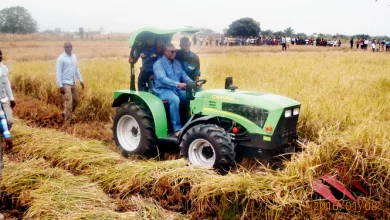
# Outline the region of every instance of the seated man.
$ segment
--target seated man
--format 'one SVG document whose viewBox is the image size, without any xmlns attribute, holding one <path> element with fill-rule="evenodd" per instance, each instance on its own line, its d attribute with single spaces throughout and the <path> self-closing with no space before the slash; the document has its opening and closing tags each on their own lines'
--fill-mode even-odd
<svg viewBox="0 0 390 220">
<path fill-rule="evenodd" d="M 163 100 L 167 100 L 169 104 L 171 120 L 172 120 L 172 126 L 174 130 L 174 135 L 177 137 L 182 126 L 180 119 L 179 108 L 180 102 L 186 102 L 186 93 L 185 91 L 187 82 L 192 82 L 192 81 L 183 70 L 179 61 L 175 59 L 177 51 L 173 44 L 167 44 L 164 51 L 164 56 L 155 62 L 153 66 L 154 76 L 154 92 L 157 96 Z"/>
</svg>

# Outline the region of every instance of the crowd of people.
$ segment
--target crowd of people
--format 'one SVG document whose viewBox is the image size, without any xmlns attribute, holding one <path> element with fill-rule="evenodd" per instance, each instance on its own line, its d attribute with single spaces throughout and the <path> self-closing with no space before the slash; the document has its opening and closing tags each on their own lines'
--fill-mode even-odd
<svg viewBox="0 0 390 220">
<path fill-rule="evenodd" d="M 375 39 L 357 39 L 356 42 L 356 49 L 360 49 L 365 50 L 371 49 L 374 52 L 386 51 L 390 51 L 390 40 L 382 39 L 383 40 Z M 351 37 L 350 44 L 351 50 L 354 46 L 354 39 L 352 38 Z"/>
<path fill-rule="evenodd" d="M 265 37 L 261 36 L 247 37 L 232 37 L 221 35 L 194 35 L 189 37 L 190 43 L 195 46 L 259 46 L 263 45 L 270 46 L 282 46 L 282 50 L 286 50 L 291 45 L 305 45 L 322 46 L 341 47 L 342 43 L 342 39 L 329 39 L 319 38 L 315 39 L 311 38 L 295 37 L 278 36 L 274 37 Z M 356 41 L 356 49 L 362 49 L 366 50 L 369 48 L 376 52 L 383 51 L 390 51 L 390 41 L 385 39 L 381 40 L 373 39 L 359 39 L 355 41 L 352 37 L 351 42 L 351 49 Z"/>
</svg>

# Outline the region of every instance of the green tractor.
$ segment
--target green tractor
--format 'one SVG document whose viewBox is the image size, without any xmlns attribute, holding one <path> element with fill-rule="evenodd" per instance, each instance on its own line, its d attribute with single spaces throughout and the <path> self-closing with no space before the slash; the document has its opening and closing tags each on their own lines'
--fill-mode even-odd
<svg viewBox="0 0 390 220">
<path fill-rule="evenodd" d="M 149 92 L 135 91 L 134 80 L 134 66 L 131 70 L 131 90 L 120 90 L 114 91 L 114 98 L 113 107 L 117 108 L 113 126 L 113 132 L 115 141 L 125 154 L 135 154 L 150 157 L 158 156 L 161 146 L 179 146 L 181 156 L 188 159 L 191 164 L 224 171 L 229 170 L 236 162 L 248 157 L 255 157 L 266 160 L 272 160 L 275 156 L 294 153 L 302 144 L 298 139 L 296 130 L 301 104 L 295 100 L 277 95 L 239 90 L 234 86 L 232 76 L 225 79 L 225 89 L 198 90 L 207 80 L 201 80 L 187 84 L 186 93 L 188 103 L 180 107 L 181 120 L 183 125 L 178 138 L 174 137 L 170 119 L 168 103 L 153 94 L 152 90 L 153 84 L 150 80 Z M 170 41 L 174 33 L 179 32 L 195 33 L 199 29 L 188 29 L 168 30 L 142 29 L 138 31 L 130 38 L 129 43 L 133 52 L 134 47 L 147 33 L 162 36 Z"/>
</svg>

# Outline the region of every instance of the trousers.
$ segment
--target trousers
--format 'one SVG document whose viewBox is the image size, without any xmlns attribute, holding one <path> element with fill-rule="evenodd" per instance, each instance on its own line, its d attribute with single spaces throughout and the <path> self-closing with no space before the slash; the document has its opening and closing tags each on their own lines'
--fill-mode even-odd
<svg viewBox="0 0 390 220">
<path fill-rule="evenodd" d="M 175 91 L 168 89 L 159 89 L 155 91 L 155 92 L 158 97 L 163 100 L 167 100 L 169 105 L 171 120 L 172 126 L 174 130 L 174 132 L 180 131 L 182 127 L 179 110 L 180 103 L 187 102 L 186 97 L 186 91 L 184 90 L 179 90 Z"/>
<path fill-rule="evenodd" d="M 11 128 L 14 122 L 13 113 L 13 112 L 10 106 L 9 101 L 8 101 L 4 103 L 1 103 L 6 117 L 7 118 L 7 122 L 9 129 L 10 131 L 11 129 Z"/>
<path fill-rule="evenodd" d="M 65 90 L 65 92 L 62 96 L 63 100 L 64 110 L 65 121 L 68 122 L 70 122 L 72 118 L 72 114 L 75 110 L 79 102 L 79 98 L 77 89 L 75 85 L 71 85 L 65 84 L 63 86 Z"/>
<path fill-rule="evenodd" d="M 138 91 L 143 91 L 147 92 L 148 90 L 147 84 L 149 83 L 149 79 L 153 74 L 153 72 L 147 72 L 142 70 L 139 75 L 138 78 Z"/>
</svg>

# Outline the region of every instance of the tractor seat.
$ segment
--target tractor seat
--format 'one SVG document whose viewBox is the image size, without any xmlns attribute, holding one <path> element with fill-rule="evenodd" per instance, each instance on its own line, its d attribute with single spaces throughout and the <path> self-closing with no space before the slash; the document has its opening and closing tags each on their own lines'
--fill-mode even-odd
<svg viewBox="0 0 390 220">
<path fill-rule="evenodd" d="M 153 74 L 149 79 L 148 88 L 148 92 L 155 95 L 154 90 L 153 92 L 154 84 L 154 79 Z M 162 101 L 164 105 L 167 104 L 168 104 L 168 100 L 162 100 Z"/>
</svg>

